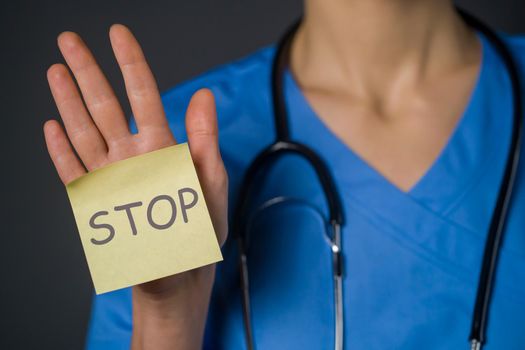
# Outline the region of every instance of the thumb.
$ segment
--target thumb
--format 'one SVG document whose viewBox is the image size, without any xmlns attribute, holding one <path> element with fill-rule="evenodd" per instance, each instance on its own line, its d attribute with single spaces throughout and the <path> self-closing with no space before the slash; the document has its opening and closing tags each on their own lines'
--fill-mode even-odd
<svg viewBox="0 0 525 350">
<path fill-rule="evenodd" d="M 218 128 L 216 108 L 213 93 L 208 89 L 199 89 L 192 97 L 188 106 L 186 114 L 186 129 L 191 155 L 211 213 L 213 223 L 218 234 L 219 242 L 224 242 L 227 230 L 226 216 L 227 208 L 227 195 L 228 179 L 220 153 L 218 141 Z"/>
<path fill-rule="evenodd" d="M 222 165 L 218 142 L 218 130 L 216 108 L 213 93 L 208 89 L 200 89 L 192 96 L 186 112 L 186 128 L 191 154 L 196 167 L 205 173 L 215 170 L 216 167 Z"/>
</svg>

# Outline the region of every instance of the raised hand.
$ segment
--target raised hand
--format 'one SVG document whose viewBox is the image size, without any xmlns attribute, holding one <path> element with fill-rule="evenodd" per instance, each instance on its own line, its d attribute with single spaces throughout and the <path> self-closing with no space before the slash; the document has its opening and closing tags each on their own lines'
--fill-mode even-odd
<svg viewBox="0 0 525 350">
<path fill-rule="evenodd" d="M 72 32 L 63 32 L 58 37 L 58 46 L 79 86 L 78 90 L 66 66 L 62 64 L 54 64 L 48 69 L 47 76 L 52 94 L 66 130 L 55 120 L 48 120 L 43 127 L 48 151 L 63 183 L 67 184 L 85 173 L 116 161 L 172 145 L 176 142 L 168 126 L 157 85 L 138 42 L 125 26 L 117 24 L 111 27 L 109 33 L 112 48 L 124 78 L 126 90 L 138 129 L 138 134 L 130 134 L 124 113 L 110 85 L 87 47 L 79 36 Z M 199 348 L 214 274 L 213 265 L 133 287 L 134 321 L 133 348 L 165 348 L 176 349 Z M 186 113 L 186 128 L 190 150 L 220 244 L 225 241 L 227 233 L 227 176 L 218 147 L 218 132 L 214 99 L 210 90 L 201 89 L 193 95 Z"/>
</svg>

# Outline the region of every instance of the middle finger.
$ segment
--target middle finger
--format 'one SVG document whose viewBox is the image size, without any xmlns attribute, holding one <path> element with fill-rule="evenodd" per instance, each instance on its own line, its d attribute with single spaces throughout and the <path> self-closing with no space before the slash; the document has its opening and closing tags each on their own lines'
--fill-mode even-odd
<svg viewBox="0 0 525 350">
<path fill-rule="evenodd" d="M 110 38 L 114 53 L 121 70 L 125 83 L 130 103 L 139 133 L 154 134 L 159 135 L 168 139 L 172 138 L 165 115 L 161 99 L 155 79 L 147 63 L 141 48 L 138 42 L 128 28 L 119 24 L 115 24 L 110 29 Z"/>
</svg>

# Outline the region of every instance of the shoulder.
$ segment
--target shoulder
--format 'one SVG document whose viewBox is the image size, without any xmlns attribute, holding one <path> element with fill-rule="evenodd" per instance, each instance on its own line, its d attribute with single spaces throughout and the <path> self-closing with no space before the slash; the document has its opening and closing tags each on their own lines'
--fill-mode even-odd
<svg viewBox="0 0 525 350">
<path fill-rule="evenodd" d="M 220 86 L 225 84 L 230 85 L 255 78 L 257 79 L 260 74 L 269 69 L 269 64 L 273 56 L 274 46 L 267 46 L 238 59 L 215 67 L 196 76 L 172 87 L 162 92 L 163 98 L 168 99 L 174 98 L 178 95 L 186 93 L 190 93 L 204 85 L 212 87 Z"/>
<path fill-rule="evenodd" d="M 510 46 L 512 50 L 519 51 L 523 54 L 525 53 L 525 34 L 521 33 L 514 34 L 506 32 L 500 31 L 498 33 L 503 40 Z"/>
<path fill-rule="evenodd" d="M 506 44 L 509 49 L 518 68 L 521 72 L 523 77 L 525 77 L 525 34 L 512 34 L 504 32 L 499 32 L 500 36 Z"/>
<path fill-rule="evenodd" d="M 261 109 L 261 102 L 265 101 L 269 95 L 269 84 L 271 65 L 274 52 L 274 45 L 264 47 L 239 59 L 220 65 L 198 75 L 161 92 L 161 96 L 168 120 L 173 133 L 179 140 L 185 140 L 184 121 L 185 112 L 190 99 L 194 92 L 202 88 L 210 88 L 214 94 L 217 107 L 220 128 L 232 122 L 231 118 L 238 118 L 242 115 L 241 110 L 248 109 L 252 111 Z"/>
<path fill-rule="evenodd" d="M 224 162 L 229 175 L 230 190 L 235 191 L 242 172 L 256 154 L 273 140 L 274 136 L 273 114 L 271 100 L 271 70 L 275 48 L 274 44 L 262 48 L 241 58 L 216 67 L 161 92 L 162 103 L 172 132 L 178 142 L 186 142 L 185 119 L 186 110 L 190 100 L 195 91 L 202 88 L 210 88 L 214 94 L 217 110 L 219 133 L 219 144 Z M 132 118 L 130 122 L 130 129 L 135 133 L 136 127 Z"/>
<path fill-rule="evenodd" d="M 525 34 L 515 34 L 499 33 L 510 50 L 519 72 L 522 94 L 522 99 L 525 99 Z M 525 145 L 522 140 L 521 148 L 522 150 L 520 155 L 519 168 L 514 191 L 521 193 L 525 193 Z M 525 208 L 525 196 L 514 196 L 516 197 L 514 205 L 521 208 Z M 520 222 L 520 227 L 524 227 L 525 223 L 522 218 Z"/>
</svg>

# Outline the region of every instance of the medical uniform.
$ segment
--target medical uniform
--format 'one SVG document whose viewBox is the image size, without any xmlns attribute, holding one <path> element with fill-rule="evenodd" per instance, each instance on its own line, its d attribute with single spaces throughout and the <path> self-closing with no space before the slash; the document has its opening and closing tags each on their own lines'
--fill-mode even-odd
<svg viewBox="0 0 525 350">
<path fill-rule="evenodd" d="M 361 350 L 386 349 L 466 349 L 485 238 L 501 179 L 508 150 L 512 119 L 512 103 L 510 82 L 502 61 L 485 37 L 479 34 L 483 50 L 482 65 L 469 102 L 442 152 L 421 179 L 407 192 L 401 191 L 344 144 L 316 115 L 289 72 L 285 74 L 284 84 L 292 138 L 313 148 L 328 163 L 345 209 L 345 225 L 342 232 L 344 260 L 345 349 Z M 254 197 L 248 251 L 251 300 L 255 341 L 258 349 L 332 349 L 334 340 L 334 320 L 331 255 L 324 233 L 327 210 L 324 197 L 314 173 L 303 159 L 290 155 L 279 159 L 261 178 L 260 192 Z M 275 50 L 272 45 L 243 59 L 220 67 L 165 92 L 163 100 L 170 126 L 179 142 L 186 141 L 184 126 L 185 109 L 192 94 L 201 87 L 211 88 L 215 94 L 218 110 L 221 152 L 230 178 L 230 203 L 234 203 L 243 173 L 256 154 L 275 139 L 270 90 L 270 69 Z M 525 350 L 525 153 L 524 149 L 497 270 L 488 326 L 486 349 Z M 223 249 L 224 261 L 219 263 L 205 334 L 205 349 L 245 349 L 235 241 L 230 237 Z M 132 328 L 131 293 L 130 288 L 95 296 L 87 342 L 88 349 L 129 349 Z M 521 77 L 525 82 L 525 38 L 504 36 L 517 62 Z M 287 199 L 266 208 L 267 200 L 282 195 Z"/>
</svg>

